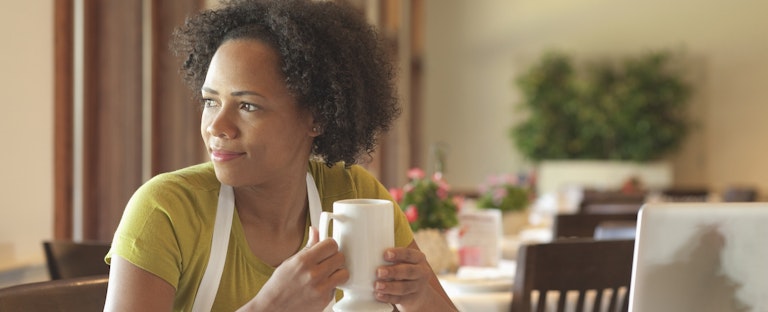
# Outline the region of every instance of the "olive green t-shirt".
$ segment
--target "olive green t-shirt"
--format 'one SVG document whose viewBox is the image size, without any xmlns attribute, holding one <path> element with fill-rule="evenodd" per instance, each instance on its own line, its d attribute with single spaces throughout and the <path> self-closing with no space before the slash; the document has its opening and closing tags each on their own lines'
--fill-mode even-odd
<svg viewBox="0 0 768 312">
<path fill-rule="evenodd" d="M 176 289 L 174 311 L 189 311 L 192 306 L 209 257 L 220 184 L 215 175 L 212 163 L 208 162 L 169 173 L 161 174 L 149 180 L 136 191 L 128 203 L 114 237 L 111 250 L 106 257 L 107 264 L 113 255 L 117 255 L 166 281 Z M 276 269 L 254 256 L 247 243 L 239 217 L 235 209 L 224 270 L 213 307 L 213 311 L 233 311 L 245 304 L 257 294 Z M 324 211 L 332 211 L 333 201 L 352 198 L 378 198 L 392 200 L 388 190 L 363 168 L 355 165 L 345 168 L 341 163 L 329 168 L 323 163 L 311 161 L 309 170 L 316 183 Z M 406 218 L 395 202 L 395 245 L 401 247 L 408 246 L 414 238 Z M 308 237 L 305 229 L 304 245 Z"/>
</svg>

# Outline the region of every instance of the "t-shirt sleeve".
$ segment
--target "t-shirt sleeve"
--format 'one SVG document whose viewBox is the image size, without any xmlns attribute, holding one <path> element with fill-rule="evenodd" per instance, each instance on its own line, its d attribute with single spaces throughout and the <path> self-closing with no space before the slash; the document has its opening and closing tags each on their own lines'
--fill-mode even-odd
<svg viewBox="0 0 768 312">
<path fill-rule="evenodd" d="M 181 269 L 181 254 L 172 217 L 169 213 L 168 206 L 173 204 L 174 190 L 160 179 L 153 179 L 142 186 L 134 193 L 128 203 L 114 236 L 111 249 L 104 260 L 110 264 L 113 256 L 118 256 L 139 267 L 165 280 L 175 288 L 177 288 Z"/>
</svg>

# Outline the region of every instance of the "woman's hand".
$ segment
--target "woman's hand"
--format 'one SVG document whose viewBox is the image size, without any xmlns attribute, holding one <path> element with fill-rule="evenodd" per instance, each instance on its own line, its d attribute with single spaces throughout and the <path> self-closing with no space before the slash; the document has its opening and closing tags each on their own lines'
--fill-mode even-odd
<svg viewBox="0 0 768 312">
<path fill-rule="evenodd" d="M 395 304 L 399 311 L 456 311 L 456 309 L 440 285 L 438 280 L 426 260 L 425 256 L 419 249 L 414 241 L 408 248 L 388 248 L 382 257 L 393 264 L 379 267 L 376 272 L 377 280 L 374 285 L 376 298 L 380 301 Z"/>
<path fill-rule="evenodd" d="M 338 250 L 338 245 L 334 240 L 328 239 L 318 242 L 318 229 L 310 228 L 309 239 L 306 247 L 280 264 L 262 289 L 253 300 L 240 309 L 244 311 L 322 311 L 329 303 L 333 299 L 337 286 L 347 281 L 349 277 L 349 273 L 345 266 L 345 258 Z"/>
</svg>

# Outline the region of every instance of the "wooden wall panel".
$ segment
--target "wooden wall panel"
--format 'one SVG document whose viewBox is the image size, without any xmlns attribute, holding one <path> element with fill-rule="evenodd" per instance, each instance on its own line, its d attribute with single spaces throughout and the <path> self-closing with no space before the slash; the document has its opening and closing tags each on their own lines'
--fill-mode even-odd
<svg viewBox="0 0 768 312">
<path fill-rule="evenodd" d="M 182 24 L 187 15 L 200 9 L 202 4 L 192 1 L 170 1 L 154 0 L 152 11 L 152 31 L 153 35 L 152 46 L 152 71 L 153 89 L 151 93 L 153 107 L 152 118 L 152 174 L 170 171 L 205 161 L 207 157 L 200 134 L 200 120 L 201 112 L 199 104 L 192 100 L 192 91 L 183 84 L 181 76 L 178 71 L 180 61 L 170 52 L 169 45 L 170 38 L 174 29 Z"/>
<path fill-rule="evenodd" d="M 110 240 L 125 205 L 133 192 L 142 182 L 141 170 L 142 164 L 142 1 L 114 1 L 86 0 L 84 8 L 84 103 L 83 192 L 83 239 Z"/>
<path fill-rule="evenodd" d="M 82 125 L 74 125 L 74 53 L 75 49 L 74 34 L 75 14 L 73 0 L 56 0 L 55 5 L 55 147 L 55 176 L 54 237 L 60 239 L 74 239 L 74 194 L 82 193 L 82 239 L 110 241 L 126 204 L 132 194 L 145 180 L 142 169 L 149 166 L 152 175 L 203 161 L 205 157 L 199 134 L 199 113 L 177 71 L 178 63 L 168 49 L 168 40 L 173 29 L 182 23 L 186 16 L 204 6 L 202 0 L 109 1 L 97 0 L 83 0 L 83 105 L 84 113 Z M 82 126 L 83 132 L 82 162 L 82 172 L 74 172 L 74 126 Z M 143 110 L 145 77 L 152 77 L 150 100 L 152 120 L 143 120 L 146 114 Z M 151 143 L 145 144 L 142 132 L 145 123 L 151 123 Z M 150 60 L 144 60 L 144 42 L 151 42 Z M 82 175 L 83 189 L 75 189 L 74 178 L 78 174 Z M 143 159 L 145 146 L 152 146 L 151 160 Z M 148 75 L 143 72 L 146 62 L 151 64 Z M 143 23 L 148 21 L 151 26 L 147 33 Z"/>
<path fill-rule="evenodd" d="M 72 205 L 73 153 L 72 139 L 73 131 L 73 49 L 74 45 L 73 24 L 74 17 L 72 0 L 56 0 L 54 4 L 54 79 L 54 203 L 53 211 L 54 215 L 54 239 L 71 239 L 73 234 L 72 219 Z"/>
</svg>

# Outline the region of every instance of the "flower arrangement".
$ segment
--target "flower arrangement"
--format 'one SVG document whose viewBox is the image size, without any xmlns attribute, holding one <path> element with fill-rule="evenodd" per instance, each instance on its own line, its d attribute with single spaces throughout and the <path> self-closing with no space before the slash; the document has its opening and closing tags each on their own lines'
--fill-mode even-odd
<svg viewBox="0 0 768 312">
<path fill-rule="evenodd" d="M 460 204 L 458 198 L 450 198 L 449 193 L 450 187 L 443 178 L 441 173 L 437 172 L 428 179 L 423 170 L 416 168 L 409 170 L 407 175 L 410 180 L 401 188 L 393 188 L 389 190 L 394 199 L 399 205 L 404 212 L 408 220 L 413 231 L 429 228 L 436 229 L 448 229 L 457 225 L 458 221 L 457 215 Z"/>
<path fill-rule="evenodd" d="M 524 174 L 515 175 L 511 174 L 501 174 L 497 175 L 492 175 L 487 178 L 485 183 L 481 184 L 479 188 L 480 196 L 476 203 L 478 208 L 496 208 L 503 212 L 514 211 L 522 211 L 527 207 L 531 199 L 532 193 L 531 180 Z"/>
</svg>

